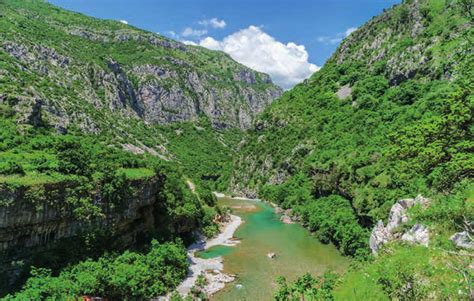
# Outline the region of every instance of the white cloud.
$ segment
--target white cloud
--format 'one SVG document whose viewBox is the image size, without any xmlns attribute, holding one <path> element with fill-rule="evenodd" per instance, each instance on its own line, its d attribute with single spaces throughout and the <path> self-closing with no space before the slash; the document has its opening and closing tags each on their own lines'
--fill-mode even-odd
<svg viewBox="0 0 474 301">
<path fill-rule="evenodd" d="M 187 45 L 197 46 L 198 44 L 195 42 L 188 40 L 181 40 L 181 42 Z"/>
<path fill-rule="evenodd" d="M 208 31 L 205 29 L 200 30 L 191 28 L 192 27 L 187 27 L 183 30 L 182 35 L 182 36 L 187 37 L 200 37 L 206 34 L 207 34 Z"/>
<path fill-rule="evenodd" d="M 203 26 L 207 27 L 209 26 L 213 28 L 220 29 L 221 29 L 225 28 L 227 24 L 226 23 L 224 20 L 220 20 L 216 18 L 211 18 L 213 19 L 208 19 L 199 21 L 198 23 Z"/>
<path fill-rule="evenodd" d="M 128 23 L 128 21 L 124 20 L 119 20 L 119 22 L 120 22 L 127 25 Z"/>
<path fill-rule="evenodd" d="M 222 50 L 222 47 L 221 42 L 218 41 L 211 37 L 207 37 L 199 42 L 200 46 L 202 46 L 212 50 Z"/>
<path fill-rule="evenodd" d="M 357 27 L 352 27 L 348 28 L 345 32 L 345 36 L 347 37 L 348 36 L 353 32 L 357 30 Z"/>
<path fill-rule="evenodd" d="M 221 42 L 210 37 L 201 40 L 199 44 L 204 47 L 215 50 L 221 50 L 229 54 L 235 60 L 245 65 L 258 71 L 267 73 L 272 77 L 273 81 L 282 87 L 288 89 L 307 78 L 319 69 L 319 67 L 310 63 L 308 53 L 303 45 L 298 45 L 292 42 L 285 45 L 266 33 L 256 26 L 251 26 L 225 37 Z"/>
<path fill-rule="evenodd" d="M 350 35 L 353 32 L 357 30 L 357 28 L 355 27 L 351 27 L 342 32 L 338 33 L 332 36 L 321 36 L 317 37 L 317 41 L 321 43 L 333 45 L 338 44 L 346 37 Z"/>
</svg>

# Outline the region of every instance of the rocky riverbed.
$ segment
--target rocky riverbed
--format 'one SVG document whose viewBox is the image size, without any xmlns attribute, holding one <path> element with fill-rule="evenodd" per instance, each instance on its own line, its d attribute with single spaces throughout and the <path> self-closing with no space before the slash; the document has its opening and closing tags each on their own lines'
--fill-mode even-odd
<svg viewBox="0 0 474 301">
<path fill-rule="evenodd" d="M 225 287 L 225 284 L 234 281 L 235 277 L 234 275 L 223 273 L 223 259 L 221 256 L 213 258 L 207 259 L 196 257 L 197 253 L 218 245 L 229 246 L 234 246 L 238 244 L 238 240 L 233 239 L 233 235 L 242 222 L 242 220 L 239 216 L 231 215 L 229 221 L 223 224 L 221 233 L 215 238 L 208 240 L 201 236 L 195 243 L 188 247 L 187 251 L 188 259 L 190 265 L 187 278 L 177 287 L 177 291 L 182 297 L 187 296 L 195 285 L 199 275 L 203 275 L 206 280 L 206 284 L 203 290 L 209 297 Z M 161 301 L 166 301 L 170 299 L 170 295 L 158 298 Z"/>
</svg>

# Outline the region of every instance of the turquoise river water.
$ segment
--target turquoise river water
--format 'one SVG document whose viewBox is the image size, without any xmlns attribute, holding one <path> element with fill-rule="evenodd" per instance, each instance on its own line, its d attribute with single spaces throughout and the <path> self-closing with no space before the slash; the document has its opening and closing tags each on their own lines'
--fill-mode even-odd
<svg viewBox="0 0 474 301">
<path fill-rule="evenodd" d="M 240 216 L 244 221 L 234 236 L 242 241 L 235 247 L 217 246 L 209 249 L 197 255 L 203 258 L 209 258 L 222 255 L 224 259 L 224 272 L 237 275 L 236 281 L 227 285 L 225 289 L 219 292 L 210 299 L 214 301 L 230 301 L 245 300 L 260 301 L 271 300 L 276 288 L 276 280 L 279 275 L 285 276 L 289 280 L 293 280 L 307 272 L 318 275 L 329 269 L 341 272 L 348 268 L 349 260 L 342 256 L 333 245 L 326 245 L 321 243 L 311 235 L 308 231 L 298 224 L 285 224 L 280 221 L 280 216 L 274 213 L 273 207 L 266 203 L 252 200 L 242 200 L 223 198 L 218 201 L 233 210 L 233 214 Z M 275 253 L 276 257 L 272 259 L 267 257 L 267 253 Z"/>
</svg>

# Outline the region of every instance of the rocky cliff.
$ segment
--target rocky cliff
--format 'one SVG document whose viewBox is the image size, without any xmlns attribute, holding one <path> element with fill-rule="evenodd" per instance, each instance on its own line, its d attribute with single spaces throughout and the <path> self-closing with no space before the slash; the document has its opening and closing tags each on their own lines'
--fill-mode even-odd
<svg viewBox="0 0 474 301">
<path fill-rule="evenodd" d="M 5 185 L 0 185 L 0 259 L 0 292 L 13 287 L 22 281 L 29 271 L 30 266 L 57 268 L 85 257 L 94 257 L 105 250 L 118 251 L 138 247 L 149 240 L 151 236 L 165 238 L 169 235 L 188 235 L 199 226 L 195 217 L 182 219 L 171 216 L 165 200 L 160 193 L 163 189 L 163 178 L 157 175 L 135 180 L 127 180 L 121 192 L 114 194 L 114 200 L 109 200 L 104 192 L 98 191 L 77 195 L 78 184 L 73 181 L 69 181 L 13 188 Z M 81 201 L 91 197 L 92 201 L 89 205 Z"/>
<path fill-rule="evenodd" d="M 1 9 L 0 24 L 0 53 L 3 63 L 0 67 L 0 80 L 7 85 L 0 90 L 0 100 L 15 97 L 15 106 L 28 122 L 33 123 L 40 112 L 45 122 L 63 132 L 72 127 L 79 125 L 84 131 L 98 133 L 111 125 L 104 121 L 104 115 L 119 115 L 128 119 L 137 119 L 149 124 L 165 124 L 173 122 L 195 120 L 202 115 L 208 116 L 215 128 L 236 127 L 245 129 L 250 127 L 255 116 L 283 92 L 273 84 L 268 75 L 256 72 L 235 62 L 226 54 L 184 44 L 114 21 L 105 21 L 62 10 L 42 1 L 25 1 L 9 0 L 0 2 Z"/>
</svg>

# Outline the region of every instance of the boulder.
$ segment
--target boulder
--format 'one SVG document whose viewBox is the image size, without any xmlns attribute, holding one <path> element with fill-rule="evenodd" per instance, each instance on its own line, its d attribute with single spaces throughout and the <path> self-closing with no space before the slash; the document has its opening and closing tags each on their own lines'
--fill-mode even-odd
<svg viewBox="0 0 474 301">
<path fill-rule="evenodd" d="M 392 239 L 392 234 L 385 228 L 384 224 L 380 219 L 377 224 L 372 231 L 369 241 L 369 245 L 373 253 L 375 253 L 379 250 L 382 245 L 388 242 Z"/>
<path fill-rule="evenodd" d="M 422 195 L 418 195 L 415 199 L 404 199 L 400 200 L 395 204 L 391 208 L 388 222 L 387 229 L 392 232 L 394 230 L 404 223 L 408 222 L 409 219 L 407 214 L 407 210 L 412 207 L 416 205 L 420 205 L 425 208 L 430 204 L 430 199 L 426 198 L 425 199 Z"/>
<path fill-rule="evenodd" d="M 280 207 L 276 206 L 274 209 L 275 214 L 281 214 L 285 211 Z"/>
<path fill-rule="evenodd" d="M 458 232 L 451 236 L 450 239 L 455 245 L 456 247 L 466 249 L 474 250 L 474 242 L 472 238 L 468 232 L 466 231 L 462 231 L 464 232 Z"/>
<path fill-rule="evenodd" d="M 401 225 L 409 221 L 408 209 L 416 205 L 420 205 L 426 208 L 430 203 L 430 199 L 426 198 L 419 194 L 415 199 L 402 199 L 395 203 L 391 208 L 388 220 L 387 226 L 384 226 L 383 220 L 379 220 L 377 224 L 373 229 L 369 241 L 369 246 L 375 255 L 382 245 L 390 241 L 401 238 L 403 240 L 427 246 L 429 241 L 429 231 L 427 227 L 420 224 L 418 224 L 413 227 L 407 232 L 401 235 L 396 231 Z"/>
<path fill-rule="evenodd" d="M 346 98 L 351 96 L 352 92 L 352 87 L 351 89 L 350 85 L 345 85 L 341 87 L 340 88 L 336 93 L 337 97 L 341 100 L 347 99 Z"/>
<path fill-rule="evenodd" d="M 283 215 L 282 215 L 280 219 L 281 221 L 282 222 L 286 224 L 293 224 L 293 221 L 291 217 L 285 214 Z"/>
<path fill-rule="evenodd" d="M 407 199 L 409 200 L 401 200 L 394 204 L 391 209 L 390 212 L 388 223 L 386 228 L 390 232 L 394 231 L 397 228 L 402 224 L 408 222 L 407 208 L 411 207 L 411 199 Z"/>
<path fill-rule="evenodd" d="M 217 292 L 223 289 L 227 283 L 233 282 L 235 279 L 235 275 L 222 273 L 222 272 L 218 270 L 215 270 L 211 271 L 207 271 L 203 274 L 206 279 L 207 283 L 204 288 L 204 291 L 207 296 L 211 296 L 215 294 Z"/>
<path fill-rule="evenodd" d="M 419 244 L 424 246 L 428 246 L 429 242 L 429 229 L 425 226 L 417 223 L 407 232 L 403 234 L 401 240 L 409 242 L 415 244 Z"/>
</svg>

